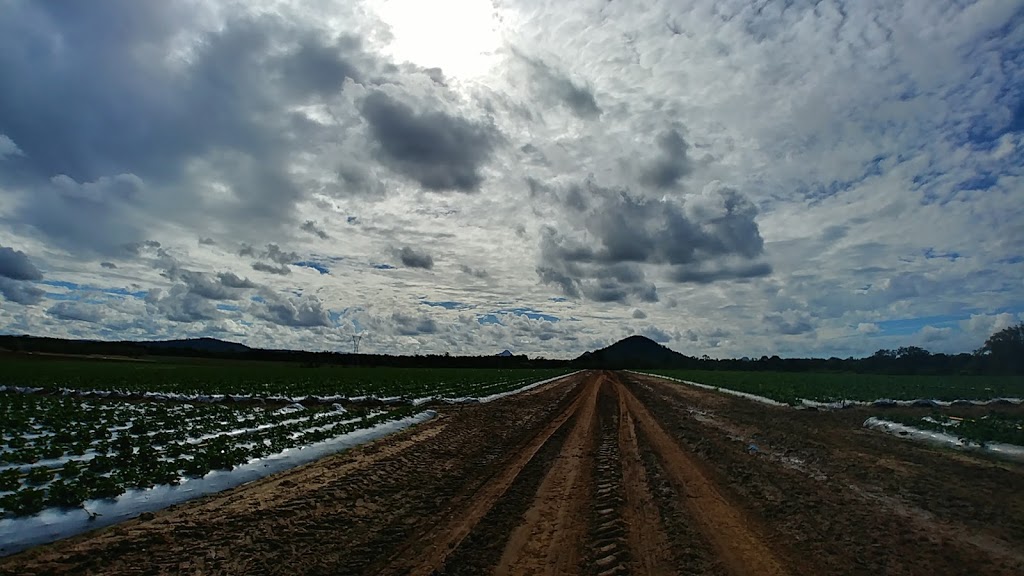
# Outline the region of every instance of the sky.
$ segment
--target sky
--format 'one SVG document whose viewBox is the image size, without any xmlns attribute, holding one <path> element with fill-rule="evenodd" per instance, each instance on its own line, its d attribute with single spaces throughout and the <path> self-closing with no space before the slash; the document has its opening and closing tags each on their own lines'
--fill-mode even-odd
<svg viewBox="0 0 1024 576">
<path fill-rule="evenodd" d="M 1024 0 L 663 0 L 437 0 L 55 1 L 0 0 L 0 333 L 109 340 L 214 337 L 260 347 L 348 351 L 359 334 L 361 353 L 525 354 L 566 359 L 637 333 L 693 356 L 864 356 L 882 348 L 916 345 L 937 352 L 972 352 L 995 330 L 1024 321 Z"/>
</svg>

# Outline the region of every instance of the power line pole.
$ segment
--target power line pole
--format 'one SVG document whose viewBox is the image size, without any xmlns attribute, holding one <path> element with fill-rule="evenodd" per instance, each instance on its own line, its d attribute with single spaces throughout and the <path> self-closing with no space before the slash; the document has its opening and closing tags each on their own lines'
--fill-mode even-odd
<svg viewBox="0 0 1024 576">
<path fill-rule="evenodd" d="M 353 347 L 353 354 L 356 355 L 358 354 L 359 344 L 363 335 L 359 334 L 352 335 Z"/>
</svg>

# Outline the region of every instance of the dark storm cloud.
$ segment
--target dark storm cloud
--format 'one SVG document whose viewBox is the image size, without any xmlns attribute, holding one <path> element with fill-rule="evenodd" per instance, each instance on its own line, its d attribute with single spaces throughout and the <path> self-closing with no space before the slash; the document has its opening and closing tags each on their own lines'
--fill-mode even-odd
<svg viewBox="0 0 1024 576">
<path fill-rule="evenodd" d="M 583 295 L 591 300 L 598 302 L 617 302 L 624 303 L 634 298 L 644 302 L 651 303 L 659 301 L 656 286 L 651 283 L 645 282 L 632 283 L 619 281 L 612 279 L 600 279 L 595 282 L 583 282 L 581 288 Z"/>
<path fill-rule="evenodd" d="M 211 238 L 207 237 L 202 237 L 198 239 L 198 244 L 201 245 L 216 245 L 216 241 Z"/>
<path fill-rule="evenodd" d="M 289 264 L 299 259 L 299 255 L 297 253 L 289 251 L 283 251 L 277 244 L 271 243 L 267 245 L 266 250 L 261 253 L 260 257 L 264 259 L 268 259 L 279 264 Z"/>
<path fill-rule="evenodd" d="M 464 264 L 460 264 L 459 267 L 460 271 L 480 279 L 485 279 L 489 277 L 488 271 L 478 268 L 473 268 L 469 266 Z"/>
<path fill-rule="evenodd" d="M 290 269 L 286 264 L 276 265 L 263 262 L 256 262 L 251 265 L 254 270 L 265 272 L 278 275 L 287 275 L 291 273 Z"/>
<path fill-rule="evenodd" d="M 642 170 L 642 182 L 650 186 L 661 189 L 674 187 L 681 178 L 692 171 L 691 161 L 687 156 L 688 145 L 676 129 L 672 129 L 660 135 L 657 141 L 659 152 L 657 159 Z"/>
<path fill-rule="evenodd" d="M 307 220 L 301 225 L 301 230 L 317 236 L 322 239 L 329 239 L 329 236 L 326 231 L 319 227 L 315 221 L 311 220 Z"/>
<path fill-rule="evenodd" d="M 542 265 L 537 267 L 536 272 L 543 283 L 558 286 L 565 295 L 574 298 L 580 297 L 579 284 L 579 280 L 569 275 L 554 268 Z"/>
<path fill-rule="evenodd" d="M 65 301 L 58 303 L 46 310 L 47 314 L 58 319 L 100 324 L 104 322 L 105 318 L 101 307 L 93 305 L 87 305 L 80 302 Z"/>
<path fill-rule="evenodd" d="M 218 319 L 221 315 L 213 301 L 190 291 L 189 287 L 184 284 L 176 284 L 168 291 L 158 288 L 150 290 L 145 299 L 148 311 L 152 314 L 162 315 L 172 322 L 189 323 Z"/>
<path fill-rule="evenodd" d="M 245 289 L 252 288 L 256 288 L 257 284 L 247 278 L 242 278 L 231 272 L 219 272 L 217 275 L 222 285 L 233 288 Z"/>
<path fill-rule="evenodd" d="M 672 335 L 654 326 L 648 326 L 639 331 L 641 334 L 659 343 L 669 343 L 672 339 Z"/>
<path fill-rule="evenodd" d="M 437 111 L 419 111 L 381 91 L 373 91 L 362 101 L 361 110 L 380 149 L 381 159 L 394 170 L 418 182 L 427 190 L 440 191 L 450 190 L 466 192 L 478 190 L 483 178 L 480 171 L 489 159 L 499 137 L 495 128 Z"/>
<path fill-rule="evenodd" d="M 0 294 L 7 300 L 25 305 L 32 305 L 41 302 L 45 293 L 44 291 L 29 283 L 24 281 L 16 281 L 4 277 L 0 277 Z"/>
<path fill-rule="evenodd" d="M 764 316 L 763 321 L 776 332 L 785 335 L 797 335 L 807 333 L 812 331 L 813 327 L 808 316 L 802 313 L 792 313 L 788 314 L 773 314 Z"/>
<path fill-rule="evenodd" d="M 702 267 L 680 267 L 672 272 L 671 278 L 680 283 L 687 283 L 706 284 L 721 280 L 757 278 L 771 274 L 772 268 L 769 264 L 762 262 L 741 262 L 734 264 L 713 264 Z"/>
<path fill-rule="evenodd" d="M 301 40 L 298 49 L 285 55 L 276 62 L 285 84 L 300 97 L 310 94 L 325 96 L 341 91 L 346 79 L 360 81 L 362 75 L 357 66 L 347 55 L 359 55 L 362 48 L 358 38 L 344 37 L 333 43 L 325 43 L 316 37 L 306 37 Z"/>
<path fill-rule="evenodd" d="M 820 236 L 822 241 L 830 243 L 833 243 L 847 236 L 849 232 L 849 226 L 843 225 L 832 225 L 823 229 Z"/>
<path fill-rule="evenodd" d="M 299 327 L 329 327 L 333 325 L 330 319 L 330 314 L 320 299 L 310 296 L 304 296 L 297 298 L 286 298 L 279 295 L 267 293 L 264 297 L 264 301 L 253 303 L 250 312 L 257 317 L 282 326 Z"/>
<path fill-rule="evenodd" d="M 219 279 L 204 273 L 186 271 L 180 277 L 184 281 L 189 293 L 204 298 L 212 300 L 227 300 L 234 299 L 238 297 L 237 293 Z"/>
<path fill-rule="evenodd" d="M 139 213 L 153 197 L 141 179 L 133 174 L 120 174 L 100 177 L 94 180 L 79 182 L 66 175 L 60 174 L 33 186 L 32 200 L 23 204 L 18 214 L 21 219 L 30 224 L 54 243 L 74 253 L 83 251 L 111 255 L 122 255 L 126 246 L 135 255 L 147 245 L 139 240 L 145 236 L 145 228 L 139 220 Z"/>
<path fill-rule="evenodd" d="M 29 282 L 41 280 L 43 275 L 24 252 L 8 247 L 0 246 L 0 293 L 6 300 L 25 305 L 31 305 L 39 303 L 45 295 L 44 291 L 34 286 Z"/>
<path fill-rule="evenodd" d="M 401 261 L 405 266 L 415 268 L 432 269 L 434 264 L 432 256 L 428 253 L 415 250 L 407 246 L 400 249 L 398 255 Z"/>
<path fill-rule="evenodd" d="M 5 159 L 18 167 L 0 176 L 36 189 L 17 217 L 72 252 L 112 252 L 116 246 L 140 241 L 148 226 L 139 217 L 195 222 L 212 217 L 240 229 L 279 225 L 293 218 L 293 206 L 303 193 L 288 170 L 298 142 L 310 142 L 327 129 L 290 110 L 299 105 L 315 103 L 342 90 L 346 78 L 360 79 L 384 67 L 380 60 L 364 51 L 356 38 L 336 38 L 303 24 L 274 15 L 249 16 L 240 11 L 216 29 L 203 29 L 203 11 L 185 4 L 115 0 L 97 3 L 33 2 L 6 3 L 0 25 L 0 131 L 18 144 L 23 154 Z M 233 201 L 213 206 L 204 191 L 211 180 L 229 186 Z M 193 35 L 187 60 L 172 55 L 182 33 Z"/>
<path fill-rule="evenodd" d="M 138 256 L 147 251 L 158 251 L 161 247 L 161 243 L 153 240 L 146 240 L 127 243 L 121 246 L 121 251 L 132 256 Z"/>
<path fill-rule="evenodd" d="M 412 316 L 399 313 L 395 313 L 391 316 L 395 326 L 396 332 L 401 335 L 410 336 L 414 336 L 422 334 L 433 334 L 438 332 L 438 327 L 435 321 L 431 318 L 427 316 Z"/>
<path fill-rule="evenodd" d="M 563 104 L 571 110 L 576 116 L 586 119 L 592 119 L 598 117 L 602 112 L 596 101 L 594 94 L 588 87 L 578 85 L 570 80 L 565 74 L 540 60 L 517 54 L 526 63 L 536 86 L 547 97 Z"/>
<path fill-rule="evenodd" d="M 244 244 L 239 251 L 239 255 L 244 256 L 257 257 L 262 260 L 252 264 L 252 268 L 256 270 L 278 275 L 289 275 L 291 271 L 288 265 L 299 260 L 299 255 L 295 252 L 282 250 L 279 245 L 272 243 L 266 244 L 266 249 L 257 254 L 256 250 L 251 246 Z"/>
<path fill-rule="evenodd" d="M 117 269 L 117 265 L 115 263 L 107 261 L 105 261 L 100 263 L 101 267 L 107 269 Z"/>
<path fill-rule="evenodd" d="M 542 282 L 559 286 L 566 295 L 605 302 L 635 299 L 651 302 L 658 300 L 656 287 L 645 279 L 644 265 L 668 266 L 676 282 L 708 282 L 720 279 L 750 278 L 770 273 L 770 267 L 756 260 L 763 252 L 763 241 L 755 221 L 756 207 L 736 190 L 716 185 L 710 186 L 701 194 L 688 197 L 685 201 L 668 198 L 653 199 L 635 195 L 626 190 L 604 188 L 588 182 L 582 185 L 553 191 L 567 221 L 560 231 L 552 227 L 543 228 L 541 239 L 541 259 L 537 271 Z"/>
<path fill-rule="evenodd" d="M 8 247 L 0 246 L 0 276 L 13 280 L 37 281 L 43 278 L 42 274 L 30 260 L 24 252 Z"/>
<path fill-rule="evenodd" d="M 641 310 L 639 309 L 634 309 L 632 315 L 633 319 L 645 319 L 647 318 L 647 314 Z"/>
</svg>

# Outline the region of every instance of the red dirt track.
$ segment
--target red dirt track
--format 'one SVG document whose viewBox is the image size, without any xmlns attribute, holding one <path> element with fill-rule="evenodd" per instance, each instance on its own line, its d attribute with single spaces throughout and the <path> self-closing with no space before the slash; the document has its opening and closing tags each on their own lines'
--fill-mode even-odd
<svg viewBox="0 0 1024 576">
<path fill-rule="evenodd" d="M 867 414 L 859 409 L 823 413 L 777 408 L 632 373 L 592 371 L 485 405 L 445 408 L 436 420 L 375 443 L 257 482 L 98 531 L 0 559 L 2 574 L 461 574 L 538 575 L 693 574 L 736 575 L 923 574 L 1024 574 L 1024 466 L 927 447 L 860 428 Z"/>
</svg>

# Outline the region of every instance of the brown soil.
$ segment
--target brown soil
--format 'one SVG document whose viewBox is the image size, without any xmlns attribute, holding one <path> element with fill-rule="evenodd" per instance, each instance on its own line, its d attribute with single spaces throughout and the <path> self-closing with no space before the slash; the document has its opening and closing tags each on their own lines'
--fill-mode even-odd
<svg viewBox="0 0 1024 576">
<path fill-rule="evenodd" d="M 150 574 L 646 574 L 787 575 L 804 574 L 1024 574 L 1024 466 L 924 446 L 863 429 L 864 411 L 813 412 L 771 407 L 654 378 L 621 373 L 589 372 L 486 405 L 443 408 L 441 417 L 416 428 L 276 476 L 154 514 L 0 560 L 0 574 Z"/>
</svg>

